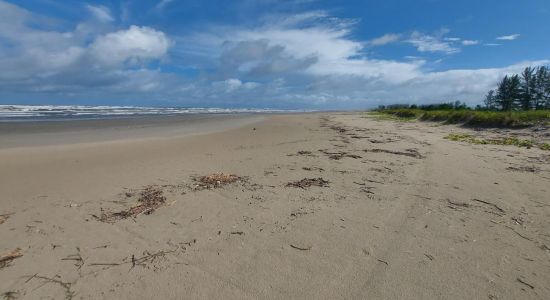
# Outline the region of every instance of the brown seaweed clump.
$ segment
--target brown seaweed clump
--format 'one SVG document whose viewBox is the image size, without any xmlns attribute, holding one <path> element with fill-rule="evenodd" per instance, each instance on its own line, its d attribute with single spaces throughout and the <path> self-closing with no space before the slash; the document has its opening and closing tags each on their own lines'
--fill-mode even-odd
<svg viewBox="0 0 550 300">
<path fill-rule="evenodd" d="M 234 183 L 243 179 L 242 177 L 233 174 L 216 173 L 209 175 L 200 177 L 196 179 L 197 184 L 197 188 L 202 189 L 217 188 L 229 184 Z"/>
<path fill-rule="evenodd" d="M 285 185 L 287 187 L 292 187 L 305 189 L 310 187 L 313 186 L 324 187 L 328 187 L 328 185 L 329 181 L 325 180 L 324 179 L 319 177 L 320 178 L 305 178 L 301 180 L 297 181 L 290 182 Z"/>
<path fill-rule="evenodd" d="M 144 214 L 148 215 L 152 213 L 157 209 L 165 204 L 166 198 L 162 189 L 158 187 L 154 186 L 146 186 L 139 194 L 138 205 L 132 207 L 128 209 L 117 212 L 106 213 L 102 213 L 100 217 L 96 217 L 103 222 L 112 223 L 119 220 L 124 219 L 131 217 L 134 218 L 139 215 Z"/>
</svg>

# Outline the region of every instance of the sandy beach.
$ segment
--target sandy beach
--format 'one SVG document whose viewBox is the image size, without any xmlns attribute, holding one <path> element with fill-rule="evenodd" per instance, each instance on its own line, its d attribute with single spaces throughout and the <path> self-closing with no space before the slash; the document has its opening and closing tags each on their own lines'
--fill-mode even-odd
<svg viewBox="0 0 550 300">
<path fill-rule="evenodd" d="M 358 112 L 198 117 L 191 119 L 171 118 L 100 121 L 62 122 L 50 125 L 0 124 L 0 256 L 0 294 L 6 299 L 474 299 L 550 299 L 550 151 L 500 145 L 476 145 L 444 139 L 450 132 L 490 136 L 511 134 L 532 135 L 549 142 L 549 131 L 489 129 L 477 130 L 435 123 L 382 120 Z M 205 184 L 200 177 L 220 173 L 236 175 L 234 182 Z M 141 210 L 144 196 L 158 199 L 153 209 Z M 120 214 L 138 209 L 138 214 Z"/>
</svg>

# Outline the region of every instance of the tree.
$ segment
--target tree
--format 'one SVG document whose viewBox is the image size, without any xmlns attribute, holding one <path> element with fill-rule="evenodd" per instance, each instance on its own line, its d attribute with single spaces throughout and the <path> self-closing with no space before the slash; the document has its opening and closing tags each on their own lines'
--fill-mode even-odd
<svg viewBox="0 0 550 300">
<path fill-rule="evenodd" d="M 496 95 L 496 102 L 500 109 L 505 111 L 509 111 L 517 107 L 521 98 L 521 94 L 520 81 L 519 75 L 518 74 L 510 76 L 506 75 L 498 84 Z"/>
<path fill-rule="evenodd" d="M 494 90 L 490 90 L 487 94 L 484 101 L 485 107 L 486 109 L 491 110 L 496 109 L 496 99 L 495 92 Z"/>
<path fill-rule="evenodd" d="M 520 106 L 522 110 L 528 110 L 535 106 L 535 102 L 536 98 L 535 91 L 536 86 L 535 69 L 531 67 L 527 67 L 521 74 L 521 96 L 519 102 L 520 102 Z"/>
</svg>

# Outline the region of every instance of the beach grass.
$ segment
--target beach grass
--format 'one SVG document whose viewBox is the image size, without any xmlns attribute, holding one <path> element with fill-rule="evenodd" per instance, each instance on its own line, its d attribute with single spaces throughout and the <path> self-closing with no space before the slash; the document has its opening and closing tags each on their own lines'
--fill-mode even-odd
<svg viewBox="0 0 550 300">
<path fill-rule="evenodd" d="M 535 147 L 546 151 L 550 151 L 550 144 L 546 143 L 539 143 L 533 140 L 524 139 L 520 139 L 515 136 L 511 136 L 502 138 L 492 139 L 484 139 L 475 137 L 474 135 L 461 133 L 451 133 L 444 138 L 449 140 L 454 141 L 466 142 L 471 144 L 492 145 L 510 145 L 529 149 Z"/>
<path fill-rule="evenodd" d="M 407 108 L 401 108 L 397 109 L 384 109 L 374 111 L 375 115 L 385 114 L 399 119 L 408 120 L 414 120 L 442 122 L 446 124 L 462 124 L 470 126 L 489 127 L 526 127 L 540 124 L 544 125 L 550 123 L 550 110 L 516 111 L 486 111 L 466 109 L 452 110 L 427 110 Z"/>
</svg>

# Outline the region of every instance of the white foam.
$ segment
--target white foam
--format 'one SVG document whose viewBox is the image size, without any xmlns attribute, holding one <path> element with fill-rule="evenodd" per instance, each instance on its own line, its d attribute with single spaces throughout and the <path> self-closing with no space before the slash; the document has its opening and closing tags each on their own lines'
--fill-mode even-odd
<svg viewBox="0 0 550 300">
<path fill-rule="evenodd" d="M 78 118 L 96 118 L 129 116 L 150 115 L 165 115 L 196 114 L 207 113 L 212 114 L 235 113 L 269 113 L 292 112 L 305 112 L 302 110 L 289 110 L 240 108 L 236 109 L 220 108 L 189 108 L 167 107 L 149 107 L 127 106 L 92 106 L 70 105 L 0 105 L 0 120 L 18 120 L 51 119 Z"/>
</svg>

